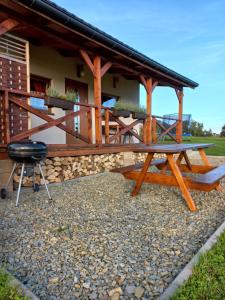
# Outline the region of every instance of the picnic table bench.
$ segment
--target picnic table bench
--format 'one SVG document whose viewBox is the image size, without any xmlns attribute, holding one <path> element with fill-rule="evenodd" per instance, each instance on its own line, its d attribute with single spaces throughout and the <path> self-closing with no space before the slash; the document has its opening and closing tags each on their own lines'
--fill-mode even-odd
<svg viewBox="0 0 225 300">
<path fill-rule="evenodd" d="M 221 190 L 220 181 L 225 175 L 225 165 L 217 167 L 210 164 L 204 150 L 214 145 L 212 144 L 168 144 L 170 145 L 161 144 L 159 145 L 153 145 L 135 149 L 135 152 L 139 152 L 148 153 L 145 162 L 133 165 L 123 167 L 112 170 L 114 172 L 122 173 L 124 177 L 128 179 L 135 180 L 136 182 L 135 186 L 132 192 L 132 196 L 137 195 L 143 183 L 144 182 L 179 187 L 188 206 L 191 211 L 196 211 L 196 207 L 189 190 L 193 189 L 208 192 L 214 189 Z M 196 165 L 191 163 L 186 150 L 198 150 L 203 164 L 198 164 Z M 165 154 L 166 158 L 153 160 L 155 152 L 157 154 Z M 149 166 L 156 166 L 160 172 L 149 171 Z M 196 173 L 198 175 L 191 176 Z"/>
</svg>

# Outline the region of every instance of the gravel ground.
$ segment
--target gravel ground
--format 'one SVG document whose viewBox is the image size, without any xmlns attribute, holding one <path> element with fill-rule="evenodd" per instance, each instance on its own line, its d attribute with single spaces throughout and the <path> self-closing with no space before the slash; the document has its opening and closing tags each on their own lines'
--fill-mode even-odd
<svg viewBox="0 0 225 300">
<path fill-rule="evenodd" d="M 64 183 L 58 186 L 51 186 L 50 190 L 54 200 L 48 201 L 44 189 L 37 193 L 24 192 L 21 196 L 19 208 L 15 208 L 15 197 L 0 202 L 1 211 L 0 220 L 1 252 L 1 260 L 13 274 L 42 299 L 97 299 L 101 300 L 112 299 L 155 299 L 168 285 L 216 229 L 224 221 L 225 213 L 225 181 L 222 182 L 223 192 L 213 191 L 209 193 L 191 192 L 199 210 L 195 213 L 189 212 L 178 190 L 173 188 L 144 184 L 140 193 L 136 198 L 132 198 L 129 194 L 134 183 L 124 179 L 120 174 L 104 173 L 99 175 Z"/>
</svg>

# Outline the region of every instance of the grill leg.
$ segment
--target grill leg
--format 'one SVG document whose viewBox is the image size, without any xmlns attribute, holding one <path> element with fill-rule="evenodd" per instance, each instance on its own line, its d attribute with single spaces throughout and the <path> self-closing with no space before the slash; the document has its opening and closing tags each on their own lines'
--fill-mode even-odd
<svg viewBox="0 0 225 300">
<path fill-rule="evenodd" d="M 35 163 L 33 166 L 33 191 L 35 188 Z"/>
<path fill-rule="evenodd" d="M 5 188 L 7 190 L 12 177 L 16 168 L 17 164 L 16 161 L 13 165 L 13 169 L 12 170 L 9 178 Z"/>
<path fill-rule="evenodd" d="M 22 162 L 22 167 L 21 172 L 19 184 L 17 195 L 16 203 L 16 207 L 17 207 L 19 202 L 19 198 L 22 182 L 24 172 L 24 168 L 25 164 L 23 163 Z"/>
<path fill-rule="evenodd" d="M 38 163 L 38 166 L 40 170 L 41 175 L 43 179 L 44 183 L 48 196 L 50 200 L 52 199 L 49 192 L 45 179 L 42 169 L 40 163 Z"/>
</svg>

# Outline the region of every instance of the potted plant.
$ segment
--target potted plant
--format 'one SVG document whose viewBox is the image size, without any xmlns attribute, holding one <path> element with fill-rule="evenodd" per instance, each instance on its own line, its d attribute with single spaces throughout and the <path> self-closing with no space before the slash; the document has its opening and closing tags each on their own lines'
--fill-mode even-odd
<svg viewBox="0 0 225 300">
<path fill-rule="evenodd" d="M 126 118 L 130 117 L 130 113 L 131 113 L 128 107 L 128 104 L 127 103 L 118 101 L 115 105 L 113 109 L 112 107 L 113 116 L 116 117 L 122 117 Z"/>
<path fill-rule="evenodd" d="M 146 111 L 146 109 L 144 107 L 134 106 L 132 110 L 132 118 L 134 119 L 145 120 L 147 116 Z"/>
<path fill-rule="evenodd" d="M 57 91 L 50 87 L 46 90 L 45 104 L 46 106 L 51 107 L 56 107 L 60 108 L 64 110 L 73 110 L 74 108 L 74 102 L 78 101 L 77 100 L 77 94 L 75 91 L 69 90 L 67 91 L 65 97 L 64 95 L 60 95 Z"/>
</svg>

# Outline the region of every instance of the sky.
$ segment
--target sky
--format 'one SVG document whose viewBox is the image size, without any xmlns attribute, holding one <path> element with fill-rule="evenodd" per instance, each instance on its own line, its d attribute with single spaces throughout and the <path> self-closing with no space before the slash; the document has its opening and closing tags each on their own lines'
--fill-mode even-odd
<svg viewBox="0 0 225 300">
<path fill-rule="evenodd" d="M 100 0 L 55 0 L 54 2 L 95 26 L 169 68 L 199 83 L 199 87 L 193 90 L 189 88 L 184 88 L 184 105 L 183 112 L 192 115 L 192 119 L 203 123 L 205 129 L 211 129 L 218 134 L 225 123 L 225 0 L 143 0 L 116 0 L 112 1 Z M 161 115 L 178 112 L 178 102 L 174 90 L 167 87 L 159 87 L 154 90 L 153 97 L 153 114 Z M 141 87 L 141 103 L 145 104 L 145 91 Z"/>
</svg>

